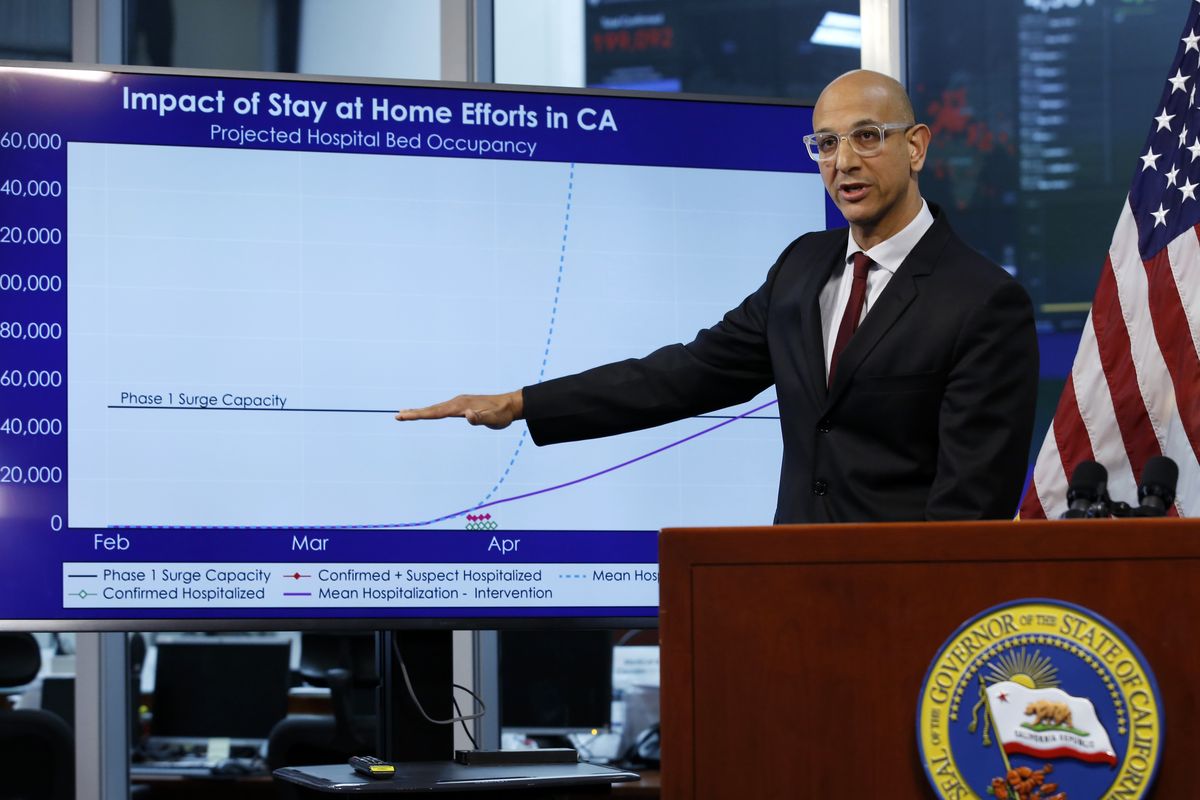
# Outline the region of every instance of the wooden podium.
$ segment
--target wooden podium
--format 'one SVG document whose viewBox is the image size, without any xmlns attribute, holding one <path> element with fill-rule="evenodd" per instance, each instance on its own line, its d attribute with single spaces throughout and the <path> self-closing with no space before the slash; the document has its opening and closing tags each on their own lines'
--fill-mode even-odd
<svg viewBox="0 0 1200 800">
<path fill-rule="evenodd" d="M 1151 798 L 1198 797 L 1196 769 L 1200 743 L 1200 521 L 1168 519 L 800 526 L 736 529 L 669 529 L 660 534 L 662 679 L 663 797 L 669 800 L 749 798 L 934 798 L 919 756 L 916 727 L 918 695 L 932 658 L 961 624 L 993 606 L 1025 598 L 1051 598 L 1083 606 L 1119 627 L 1140 649 L 1157 678 L 1163 710 L 1162 756 Z"/>
</svg>

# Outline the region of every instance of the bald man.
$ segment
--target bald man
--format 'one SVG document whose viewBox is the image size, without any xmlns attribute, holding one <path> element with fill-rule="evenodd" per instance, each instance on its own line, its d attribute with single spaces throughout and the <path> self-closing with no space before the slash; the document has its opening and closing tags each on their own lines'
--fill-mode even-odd
<svg viewBox="0 0 1200 800">
<path fill-rule="evenodd" d="M 747 401 L 774 383 L 784 444 L 776 523 L 1004 518 L 1014 515 L 1026 471 L 1038 378 L 1037 346 L 1030 297 L 1005 271 L 958 240 L 942 212 L 923 201 L 917 184 L 931 138 L 930 128 L 916 121 L 904 88 L 886 75 L 859 69 L 828 84 L 813 110 L 814 132 L 803 141 L 819 167 L 827 191 L 849 223 L 849 229 L 807 233 L 790 244 L 771 267 L 762 286 L 693 341 L 501 395 L 464 395 L 427 408 L 398 412 L 398 421 L 463 416 L 472 424 L 501 428 L 522 417 L 538 445 L 611 435 L 651 427 Z"/>
</svg>

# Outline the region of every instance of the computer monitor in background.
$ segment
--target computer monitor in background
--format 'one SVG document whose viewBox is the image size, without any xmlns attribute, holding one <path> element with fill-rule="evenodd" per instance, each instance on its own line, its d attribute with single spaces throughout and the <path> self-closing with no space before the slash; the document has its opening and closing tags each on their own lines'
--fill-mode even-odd
<svg viewBox="0 0 1200 800">
<path fill-rule="evenodd" d="M 151 734 L 157 741 L 184 744 L 201 744 L 214 737 L 231 739 L 234 746 L 247 745 L 256 746 L 266 739 L 275 723 L 286 716 L 289 684 L 290 641 L 280 638 L 205 637 L 197 638 L 158 639 Z"/>
<path fill-rule="evenodd" d="M 651 763 L 652 759 L 643 745 L 657 729 L 660 719 L 660 654 L 658 644 L 639 644 L 613 647 L 612 689 L 614 698 L 612 730 L 619 735 L 618 749 L 627 763 L 638 765 Z"/>
<path fill-rule="evenodd" d="M 41 708 L 56 714 L 74 730 L 75 686 L 75 679 L 71 676 L 48 676 L 43 679 L 41 694 Z"/>
<path fill-rule="evenodd" d="M 499 638 L 500 719 L 502 730 L 521 733 L 532 738 L 565 737 L 573 733 L 599 731 L 609 727 L 612 698 L 612 632 L 584 630 L 533 631 L 501 631 Z"/>
<path fill-rule="evenodd" d="M 333 670 L 344 670 L 350 711 L 354 714 L 375 714 L 376 689 L 380 682 L 375 637 L 374 633 L 347 631 L 305 631 L 300 635 L 298 664 L 300 676 L 306 685 L 330 690 L 333 702 L 338 702 L 340 690 Z"/>
</svg>

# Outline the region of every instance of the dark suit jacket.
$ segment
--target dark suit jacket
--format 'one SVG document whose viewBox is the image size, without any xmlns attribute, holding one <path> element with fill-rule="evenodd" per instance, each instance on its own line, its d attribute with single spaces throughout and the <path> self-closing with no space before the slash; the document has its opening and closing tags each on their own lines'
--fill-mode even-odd
<svg viewBox="0 0 1200 800">
<path fill-rule="evenodd" d="M 542 444 L 598 437 L 650 427 L 746 401 L 775 383 L 784 443 L 776 523 L 891 520 L 1005 518 L 1014 515 L 1026 471 L 1038 379 L 1038 355 L 1031 303 L 1025 290 L 1003 270 L 966 246 L 935 208 L 935 222 L 894 275 L 842 353 L 832 386 L 827 391 L 819 296 L 835 265 L 845 259 L 847 229 L 810 233 L 792 242 L 771 268 L 762 287 L 690 343 L 667 346 L 643 358 L 619 362 L 524 388 L 525 414 L 534 442 Z"/>
</svg>

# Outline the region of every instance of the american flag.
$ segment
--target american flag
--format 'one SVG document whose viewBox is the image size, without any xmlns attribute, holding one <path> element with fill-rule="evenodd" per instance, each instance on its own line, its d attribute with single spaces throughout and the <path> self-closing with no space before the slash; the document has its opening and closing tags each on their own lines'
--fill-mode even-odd
<svg viewBox="0 0 1200 800">
<path fill-rule="evenodd" d="M 1130 190 L 1117 225 L 1072 370 L 1034 468 L 1033 482 L 1021 505 L 1021 518 L 1057 517 L 1067 506 L 1065 495 L 1070 475 L 1081 461 L 1094 460 L 1108 468 L 1110 496 L 1136 504 L 1136 489 L 1143 465 L 1151 456 L 1166 455 L 1178 463 L 1180 474 L 1174 511 L 1180 515 L 1200 515 L 1200 263 L 1200 102 L 1200 2 L 1191 2 L 1189 15 Z"/>
</svg>

